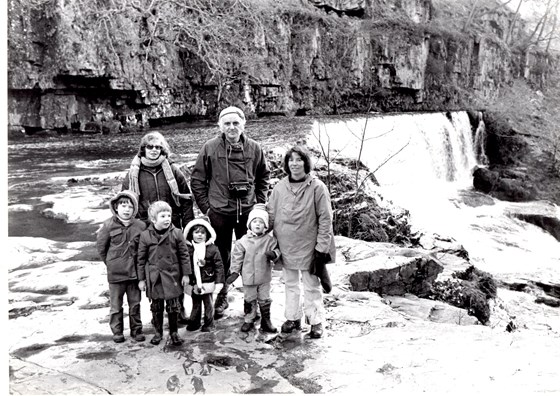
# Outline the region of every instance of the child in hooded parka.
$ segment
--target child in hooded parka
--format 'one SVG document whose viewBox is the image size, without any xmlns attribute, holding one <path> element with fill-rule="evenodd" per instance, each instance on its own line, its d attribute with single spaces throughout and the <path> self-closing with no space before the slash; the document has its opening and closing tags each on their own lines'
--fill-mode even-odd
<svg viewBox="0 0 560 396">
<path fill-rule="evenodd" d="M 133 339 L 140 342 L 145 340 L 142 329 L 140 310 L 141 292 L 138 285 L 137 264 L 137 246 L 140 234 L 146 227 L 144 222 L 135 218 L 138 211 L 138 202 L 136 194 L 128 189 L 116 194 L 110 201 L 110 209 L 113 215 L 103 223 L 97 234 L 97 240 L 96 244 L 98 252 L 107 268 L 107 276 L 109 284 L 110 312 L 109 324 L 113 334 L 113 339 L 117 344 L 125 341 L 123 333 L 124 325 L 123 298 L 126 293 L 129 309 L 129 318 L 130 334 Z"/>
<path fill-rule="evenodd" d="M 204 290 L 205 284 L 214 284 L 214 290 L 222 290 L 225 278 L 223 262 L 218 248 L 214 244 L 216 237 L 216 232 L 210 224 L 208 220 L 203 216 L 189 222 L 185 228 L 184 233 L 191 259 L 191 273 L 188 287 L 192 290 L 191 294 L 192 302 L 192 309 L 187 328 L 188 331 L 194 331 L 200 328 L 202 332 L 208 332 L 215 328 L 214 321 L 214 311 L 213 290 Z M 202 304 L 204 307 L 204 322 L 201 329 Z"/>
<path fill-rule="evenodd" d="M 257 303 L 260 308 L 262 317 L 260 328 L 263 332 L 276 333 L 277 329 L 272 324 L 270 317 L 271 300 L 270 296 L 273 262 L 280 258 L 280 252 L 276 238 L 267 231 L 269 218 L 264 204 L 256 204 L 248 216 L 247 226 L 249 231 L 235 243 L 232 253 L 230 270 L 231 274 L 225 282 L 230 286 L 241 273 L 244 292 L 244 310 L 245 316 L 241 331 L 247 332 L 254 327 L 254 322 L 258 320 Z"/>
</svg>

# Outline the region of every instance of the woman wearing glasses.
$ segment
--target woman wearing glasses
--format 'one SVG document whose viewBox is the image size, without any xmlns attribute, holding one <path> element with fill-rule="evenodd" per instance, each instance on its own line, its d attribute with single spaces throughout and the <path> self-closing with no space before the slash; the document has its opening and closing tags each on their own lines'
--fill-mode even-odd
<svg viewBox="0 0 560 396">
<path fill-rule="evenodd" d="M 128 173 L 125 177 L 122 186 L 122 190 L 133 190 L 139 197 L 139 207 L 137 216 L 149 226 L 148 211 L 149 205 L 156 201 L 165 201 L 172 207 L 172 222 L 176 227 L 183 229 L 189 221 L 194 220 L 193 203 L 187 178 L 177 165 L 173 164 L 169 159 L 171 152 L 169 145 L 161 133 L 157 132 L 150 132 L 142 137 L 137 155 L 133 159 Z"/>
</svg>

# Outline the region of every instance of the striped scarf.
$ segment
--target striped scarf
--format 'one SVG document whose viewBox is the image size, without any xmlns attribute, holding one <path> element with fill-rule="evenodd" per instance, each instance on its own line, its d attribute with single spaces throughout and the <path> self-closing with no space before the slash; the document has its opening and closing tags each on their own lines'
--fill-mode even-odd
<svg viewBox="0 0 560 396">
<path fill-rule="evenodd" d="M 180 206 L 179 199 L 180 196 L 185 195 L 179 193 L 178 185 L 173 172 L 171 165 L 166 157 L 162 156 L 155 160 L 150 160 L 145 157 L 139 157 L 137 154 L 133 159 L 131 163 L 129 175 L 129 181 L 130 189 L 139 196 L 141 195 L 138 180 L 139 172 L 141 164 L 148 167 L 154 167 L 161 165 L 167 182 L 171 190 L 174 201 L 176 206 Z"/>
</svg>

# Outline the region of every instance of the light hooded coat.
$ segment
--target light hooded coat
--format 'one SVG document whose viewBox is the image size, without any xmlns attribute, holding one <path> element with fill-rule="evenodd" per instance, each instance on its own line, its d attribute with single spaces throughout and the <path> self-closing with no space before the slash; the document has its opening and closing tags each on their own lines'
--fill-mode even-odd
<svg viewBox="0 0 560 396">
<path fill-rule="evenodd" d="M 292 190 L 288 177 L 283 178 L 273 189 L 267 205 L 270 225 L 278 242 L 281 253 L 281 262 L 286 269 L 309 270 L 314 254 L 314 250 L 324 253 L 329 253 L 333 262 L 336 256 L 332 223 L 333 216 L 329 192 L 325 184 L 313 175 L 309 174 L 303 182 L 295 184 Z"/>
<path fill-rule="evenodd" d="M 274 251 L 277 257 L 281 256 L 277 241 L 275 237 L 267 233 L 260 235 L 256 235 L 251 231 L 247 231 L 249 232 L 236 242 L 232 254 L 230 272 L 241 273 L 243 286 L 253 286 L 271 282 L 272 278 L 272 269 L 273 263 L 266 258 L 265 252 L 270 251 Z"/>
</svg>

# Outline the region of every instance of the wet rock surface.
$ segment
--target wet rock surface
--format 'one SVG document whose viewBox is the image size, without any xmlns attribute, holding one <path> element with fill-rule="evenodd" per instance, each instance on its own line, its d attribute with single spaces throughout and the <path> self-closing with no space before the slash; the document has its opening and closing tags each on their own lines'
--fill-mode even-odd
<svg viewBox="0 0 560 396">
<path fill-rule="evenodd" d="M 368 392 L 374 387 L 378 393 L 405 392 L 453 392 L 458 386 L 485 393 L 493 390 L 558 391 L 556 368 L 560 362 L 560 352 L 555 347 L 560 340 L 560 312 L 555 308 L 535 302 L 535 295 L 500 288 L 493 303 L 490 325 L 483 326 L 463 309 L 408 293 L 396 296 L 354 291 L 350 279 L 365 268 L 373 271 L 395 266 L 395 262 L 410 263 L 427 256 L 423 249 L 403 249 L 387 243 L 369 243 L 337 236 L 337 263 L 329 266 L 334 287 L 333 292 L 324 296 L 326 314 L 324 338 L 314 340 L 305 335 L 309 327 L 289 335 L 261 333 L 258 329 L 245 334 L 239 331 L 243 318 L 243 295 L 240 283 L 236 281 L 229 297 L 230 307 L 211 333 L 189 332 L 182 326 L 178 333 L 186 341 L 180 346 L 172 346 L 168 339 L 166 318 L 164 341 L 158 347 L 148 343 L 154 331 L 150 322 L 149 303 L 143 298 L 142 315 L 147 341 L 135 342 L 129 336 L 125 314 L 125 343 L 115 344 L 112 340 L 108 322 L 109 311 L 105 267 L 100 261 L 76 261 L 69 252 L 75 252 L 76 244 L 37 241 L 30 256 L 26 238 L 10 238 L 9 297 L 10 333 L 19 335 L 9 340 L 10 370 L 10 391 L 15 394 L 220 393 L 317 393 Z M 282 272 L 274 270 L 272 289 L 272 321 L 277 327 L 284 321 Z M 444 279 L 455 271 L 470 264 L 459 256 L 447 254 L 437 261 L 443 265 L 437 279 Z"/>
</svg>

